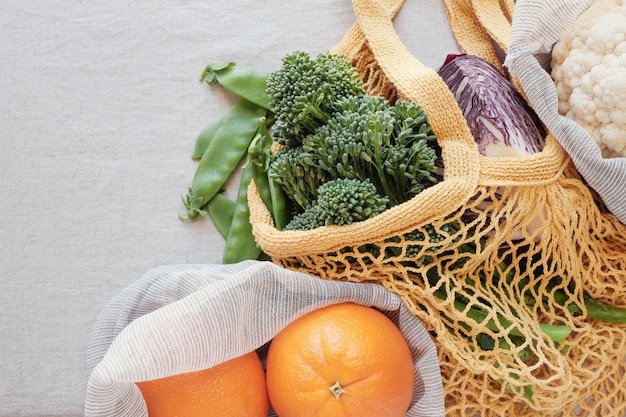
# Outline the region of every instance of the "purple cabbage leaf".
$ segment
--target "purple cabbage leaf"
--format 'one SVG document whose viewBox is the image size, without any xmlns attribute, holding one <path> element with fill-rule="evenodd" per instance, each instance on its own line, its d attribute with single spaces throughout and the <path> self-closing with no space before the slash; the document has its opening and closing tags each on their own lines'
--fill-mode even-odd
<svg viewBox="0 0 626 417">
<path fill-rule="evenodd" d="M 545 130 L 537 116 L 511 82 L 500 73 L 497 69 L 482 58 L 468 54 L 449 55 L 438 72 L 453 94 L 467 122 L 481 155 L 489 157 L 522 157 L 541 152 L 545 144 Z"/>
</svg>

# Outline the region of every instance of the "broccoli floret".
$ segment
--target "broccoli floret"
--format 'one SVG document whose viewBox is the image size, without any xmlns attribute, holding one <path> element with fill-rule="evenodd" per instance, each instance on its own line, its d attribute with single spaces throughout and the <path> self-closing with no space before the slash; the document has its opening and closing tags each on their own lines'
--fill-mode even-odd
<svg viewBox="0 0 626 417">
<path fill-rule="evenodd" d="M 306 209 L 316 200 L 319 186 L 327 180 L 325 173 L 308 163 L 301 147 L 294 148 L 284 148 L 271 155 L 268 174 L 276 183 L 280 184 L 288 198 L 295 203 L 302 209 Z"/>
<path fill-rule="evenodd" d="M 368 219 L 381 213 L 387 209 L 389 199 L 379 195 L 374 185 L 368 180 L 341 178 L 328 181 L 320 186 L 317 200 L 303 211 L 295 215 L 289 223 L 285 226 L 285 230 L 308 230 L 327 225 L 338 225 L 347 224 Z"/>
<path fill-rule="evenodd" d="M 398 101 L 389 109 L 395 119 L 394 130 L 394 134 L 396 142 L 405 146 L 420 140 L 435 141 L 436 139 L 429 124 L 427 122 L 427 116 L 419 105 L 408 101 Z"/>
<path fill-rule="evenodd" d="M 404 101 L 399 101 L 388 109 L 394 119 L 394 144 L 387 149 L 383 156 L 383 163 L 388 182 L 397 203 L 401 203 L 409 200 L 429 186 L 439 181 L 433 175 L 436 171 L 436 164 L 438 157 L 435 147 L 436 138 L 427 122 L 427 117 L 422 108 L 415 103 Z"/>
<path fill-rule="evenodd" d="M 270 108 L 275 117 L 273 132 L 274 139 L 279 143 L 292 147 L 300 145 L 302 137 L 314 132 L 317 128 L 325 123 L 336 109 L 336 102 L 345 97 L 365 95 L 362 83 L 358 81 L 358 72 L 343 56 L 328 53 L 319 55 L 314 59 L 307 53 L 298 51 L 284 57 L 280 68 L 269 75 L 267 82 L 267 92 L 270 98 Z"/>
<path fill-rule="evenodd" d="M 336 224 L 337 225 L 347 224 L 368 219 L 377 215 L 386 210 L 389 200 L 386 196 L 379 195 L 375 186 L 368 179 L 364 180 L 344 178 L 329 181 L 320 186 L 316 207 L 316 211 L 319 219 L 326 225 Z"/>
<path fill-rule="evenodd" d="M 387 182 L 392 194 L 396 199 L 397 204 L 407 201 L 425 189 L 427 185 L 435 184 L 438 180 L 432 175 L 436 170 L 435 164 L 437 157 L 435 150 L 427 145 L 426 141 L 423 139 L 415 143 L 408 148 L 402 145 L 395 144 L 387 148 L 383 153 L 383 164 Z"/>
<path fill-rule="evenodd" d="M 380 111 L 387 111 L 389 108 L 389 102 L 382 97 L 369 95 L 360 96 L 346 97 L 337 102 L 338 113 L 342 113 L 345 112 L 349 114 L 354 113 L 364 115 L 374 114 Z"/>
<path fill-rule="evenodd" d="M 388 196 L 392 205 L 400 204 L 411 199 L 425 188 L 437 182 L 434 176 L 438 155 L 431 144 L 435 139 L 423 110 L 414 103 L 399 101 L 393 107 L 381 97 L 365 95 L 343 99 L 339 102 L 337 112 L 313 134 L 303 137 L 302 148 L 309 164 L 325 171 L 330 178 L 347 178 L 370 179 L 381 195 Z"/>
<path fill-rule="evenodd" d="M 268 169 L 270 177 L 282 187 L 287 195 L 295 204 L 298 215 L 290 227 L 296 229 L 318 227 L 313 218 L 318 215 L 324 224 L 344 224 L 369 218 L 392 206 L 408 201 L 427 187 L 437 182 L 436 167 L 440 160 L 436 141 L 422 108 L 412 102 L 398 101 L 392 106 L 385 98 L 366 94 L 358 78 L 357 70 L 340 55 L 324 54 L 313 59 L 305 52 L 296 52 L 284 57 L 282 68 L 270 74 L 267 85 L 273 116 L 272 139 L 284 148 L 273 155 Z M 325 190 L 330 190 L 334 200 L 324 194 Z"/>
<path fill-rule="evenodd" d="M 302 212 L 295 215 L 291 220 L 285 227 L 284 230 L 310 230 L 314 229 L 318 227 L 324 226 L 324 222 L 320 220 L 317 210 L 317 206 L 314 204 L 308 207 Z"/>
<path fill-rule="evenodd" d="M 360 96 L 342 100 L 338 104 L 338 111 L 322 126 L 314 134 L 306 136 L 303 140 L 302 147 L 309 163 L 327 172 L 330 178 L 357 178 L 362 180 L 373 177 L 376 172 L 372 163 L 371 149 L 367 149 L 367 142 L 364 136 L 373 130 L 368 126 L 388 126 L 390 130 L 393 120 L 387 116 L 387 102 L 380 97 L 372 96 Z"/>
</svg>

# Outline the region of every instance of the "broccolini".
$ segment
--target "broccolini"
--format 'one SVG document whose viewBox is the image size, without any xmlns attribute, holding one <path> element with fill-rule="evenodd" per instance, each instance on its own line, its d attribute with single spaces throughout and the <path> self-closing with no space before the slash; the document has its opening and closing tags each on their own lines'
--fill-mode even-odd
<svg viewBox="0 0 626 417">
<path fill-rule="evenodd" d="M 306 161 L 306 157 L 301 146 L 292 148 L 282 148 L 271 156 L 268 172 L 269 177 L 281 186 L 288 198 L 297 206 L 303 210 L 307 208 L 314 202 L 317 197 L 317 190 L 321 184 L 327 181 L 328 177 L 324 171 L 316 168 Z"/>
<path fill-rule="evenodd" d="M 317 208 L 318 217 L 327 225 L 334 224 L 339 225 L 352 223 L 356 221 L 361 221 L 375 216 L 387 209 L 387 205 L 389 201 L 388 197 L 379 195 L 375 186 L 367 179 L 363 180 L 344 178 L 339 178 L 327 182 L 320 186 L 318 191 Z"/>
<path fill-rule="evenodd" d="M 393 206 L 408 201 L 428 186 L 435 184 L 438 180 L 435 174 L 438 157 L 436 139 L 420 106 L 412 102 L 398 101 L 392 104 L 382 97 L 365 94 L 356 69 L 341 56 L 328 53 L 313 59 L 305 52 L 296 52 L 285 57 L 281 68 L 269 75 L 266 85 L 274 119 L 271 131 L 272 139 L 282 148 L 272 155 L 267 174 L 284 189 L 285 193 L 294 204 L 293 220 L 285 228 L 292 230 L 306 230 L 330 224 L 347 224 L 372 217 Z"/>
<path fill-rule="evenodd" d="M 285 228 L 289 230 L 310 230 L 317 227 L 334 224 L 339 225 L 347 224 L 368 219 L 386 211 L 389 200 L 386 196 L 379 195 L 376 188 L 368 179 L 364 180 L 352 178 L 339 178 L 328 181 L 319 187 L 317 200 L 303 212 L 296 215 Z"/>
<path fill-rule="evenodd" d="M 306 52 L 297 51 L 283 57 L 281 68 L 271 73 L 267 80 L 267 92 L 270 99 L 270 108 L 275 117 L 273 132 L 274 137 L 277 142 L 290 146 L 297 146 L 303 137 L 313 132 L 320 126 L 324 124 L 335 110 L 336 102 L 343 97 L 364 95 L 365 91 L 358 79 L 358 72 L 352 65 L 341 56 L 328 53 L 319 55 L 314 59 Z"/>
<path fill-rule="evenodd" d="M 359 96 L 344 99 L 338 103 L 338 111 L 322 126 L 313 134 L 305 137 L 302 144 L 307 160 L 318 168 L 324 170 L 333 178 L 358 178 L 362 180 L 369 179 L 374 183 L 381 194 L 388 197 L 392 206 L 409 200 L 423 190 L 426 184 L 433 184 L 437 182 L 434 176 L 437 155 L 432 143 L 435 139 L 423 110 L 415 103 L 399 101 L 393 107 L 381 97 L 373 96 Z"/>
<path fill-rule="evenodd" d="M 306 208 L 303 212 L 295 214 L 289 222 L 285 226 L 284 230 L 312 230 L 318 227 L 324 226 L 324 222 L 319 218 L 317 211 L 317 206 L 314 204 Z"/>
</svg>

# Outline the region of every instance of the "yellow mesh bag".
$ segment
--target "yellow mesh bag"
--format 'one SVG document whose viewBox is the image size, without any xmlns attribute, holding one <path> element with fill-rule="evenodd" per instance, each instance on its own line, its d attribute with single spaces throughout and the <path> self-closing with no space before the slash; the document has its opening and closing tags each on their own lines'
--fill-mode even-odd
<svg viewBox="0 0 626 417">
<path fill-rule="evenodd" d="M 626 308 L 626 226 L 608 211 L 581 178 L 570 159 L 552 135 L 548 135 L 543 152 L 523 158 L 487 158 L 480 155 L 457 103 L 441 78 L 409 53 L 395 32 L 392 20 L 402 1 L 353 0 L 357 23 L 332 51 L 344 54 L 358 68 L 368 92 L 393 100 L 412 100 L 423 107 L 441 147 L 445 178 L 404 204 L 398 205 L 369 220 L 348 225 L 322 227 L 309 231 L 278 231 L 253 184 L 249 194 L 250 218 L 258 245 L 279 265 L 330 280 L 377 283 L 400 296 L 409 310 L 419 318 L 435 338 L 443 377 L 447 416 L 512 416 L 585 415 L 622 416 L 626 410 L 626 386 L 622 383 L 626 353 L 626 326 L 588 319 L 586 296 Z M 493 2 L 500 6 L 499 29 L 490 30 L 484 1 L 447 1 L 447 5 L 467 3 L 462 13 L 457 10 L 447 15 L 473 18 L 476 28 L 489 36 L 478 41 L 489 55 L 489 45 L 497 45 L 490 32 L 506 39 L 506 21 L 510 21 L 512 1 Z"/>
</svg>

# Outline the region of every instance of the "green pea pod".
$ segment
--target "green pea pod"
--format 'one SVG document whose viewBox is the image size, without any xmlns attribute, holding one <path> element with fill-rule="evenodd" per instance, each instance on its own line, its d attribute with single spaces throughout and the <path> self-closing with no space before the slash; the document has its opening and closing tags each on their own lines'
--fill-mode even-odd
<svg viewBox="0 0 626 417">
<path fill-rule="evenodd" d="M 273 218 L 273 211 L 270 186 L 270 181 L 265 170 L 264 170 L 262 166 L 252 163 L 252 178 L 255 184 L 261 198 L 270 212 Z"/>
<path fill-rule="evenodd" d="M 275 224 L 275 226 L 278 230 L 282 230 L 289 220 L 290 213 L 288 207 L 288 200 L 284 191 L 278 183 L 272 179 L 269 179 L 269 183 L 271 196 L 273 216 Z"/>
<path fill-rule="evenodd" d="M 287 198 L 281 186 L 274 181 L 269 175 L 270 158 L 271 154 L 272 139 L 267 129 L 267 124 L 262 121 L 257 134 L 251 143 L 248 151 L 248 155 L 253 166 L 253 179 L 260 195 L 274 220 L 275 226 L 278 230 L 282 230 L 288 221 L 289 217 Z"/>
<path fill-rule="evenodd" d="M 240 99 L 226 116 L 218 130 L 211 140 L 200 160 L 185 203 L 188 210 L 187 219 L 195 219 L 198 215 L 206 213 L 203 209 L 206 205 L 223 187 L 245 154 L 251 141 L 258 130 L 259 120 L 265 116 L 266 110 L 244 99 Z"/>
<path fill-rule="evenodd" d="M 218 84 L 230 91 L 270 111 L 270 99 L 266 91 L 266 84 L 269 72 L 258 68 L 245 66 L 239 66 L 232 62 L 227 63 L 214 63 L 207 65 L 200 77 L 200 80 L 204 80 L 210 85 Z"/>
<path fill-rule="evenodd" d="M 193 159 L 200 159 L 206 150 L 209 144 L 213 138 L 217 133 L 222 125 L 225 119 L 227 119 L 228 115 L 226 115 L 208 124 L 198 135 L 196 139 L 192 156 Z M 231 108 L 231 109 L 235 109 L 236 105 Z"/>
<path fill-rule="evenodd" d="M 218 231 L 225 239 L 227 238 L 229 233 L 236 207 L 236 203 L 222 193 L 218 193 L 211 199 L 207 205 L 207 211 Z"/>
<path fill-rule="evenodd" d="M 231 264 L 241 262 L 247 260 L 254 260 L 258 259 L 262 251 L 257 245 L 252 230 L 252 226 L 249 219 L 249 211 L 247 191 L 252 178 L 252 164 L 248 163 L 243 167 L 242 174 L 237 197 L 236 206 L 223 254 L 223 264 Z"/>
</svg>

